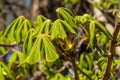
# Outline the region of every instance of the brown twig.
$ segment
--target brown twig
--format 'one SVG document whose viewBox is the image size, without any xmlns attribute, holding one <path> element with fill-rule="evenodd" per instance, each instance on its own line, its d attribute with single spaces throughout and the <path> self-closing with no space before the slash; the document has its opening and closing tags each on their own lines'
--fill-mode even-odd
<svg viewBox="0 0 120 80">
<path fill-rule="evenodd" d="M 0 46 L 7 47 L 13 47 L 17 45 L 16 43 L 9 44 L 1 43 L 0 42 Z"/>
<path fill-rule="evenodd" d="M 10 48 L 12 47 L 8 48 L 6 52 L 4 54 L 0 55 L 0 59 L 1 59 L 5 56 L 10 52 L 12 48 Z"/>
<path fill-rule="evenodd" d="M 110 57 L 107 58 L 107 64 L 106 68 L 104 72 L 104 74 L 102 78 L 102 80 L 108 80 L 110 76 L 110 72 L 113 59 L 115 53 L 115 49 L 116 45 L 114 44 L 116 44 L 116 40 L 120 29 L 120 22 L 118 23 L 117 24 L 115 30 L 113 34 L 113 38 L 112 39 L 110 48 L 109 53 L 110 51 L 109 55 L 110 53 Z"/>
<path fill-rule="evenodd" d="M 75 57 L 71 57 L 71 62 L 73 66 L 74 70 L 75 80 L 79 80 L 79 76 L 76 63 L 75 61 Z"/>
</svg>

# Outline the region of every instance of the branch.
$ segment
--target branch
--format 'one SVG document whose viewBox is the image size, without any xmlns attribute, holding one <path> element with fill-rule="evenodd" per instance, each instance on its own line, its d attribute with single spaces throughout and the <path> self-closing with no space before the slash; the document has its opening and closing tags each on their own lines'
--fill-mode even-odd
<svg viewBox="0 0 120 80">
<path fill-rule="evenodd" d="M 1 59 L 5 56 L 10 52 L 12 48 L 10 48 L 12 47 L 8 48 L 6 52 L 4 54 L 0 55 L 0 59 Z"/>
<path fill-rule="evenodd" d="M 115 53 L 115 49 L 116 45 L 114 44 L 116 44 L 116 40 L 120 29 L 120 22 L 118 22 L 116 26 L 115 30 L 113 34 L 113 38 L 112 39 L 110 48 L 109 53 L 110 51 L 109 55 L 110 53 L 110 57 L 107 58 L 107 64 L 106 68 L 104 72 L 104 74 L 102 78 L 102 80 L 108 80 L 110 76 L 110 72 L 112 64 L 113 58 Z"/>
<path fill-rule="evenodd" d="M 17 43 L 7 44 L 4 43 L 0 43 L 0 46 L 7 47 L 13 47 L 17 45 Z"/>
<path fill-rule="evenodd" d="M 71 57 L 71 62 L 73 66 L 74 70 L 75 80 L 79 80 L 79 75 L 77 70 L 77 66 L 75 62 L 75 57 Z"/>
<path fill-rule="evenodd" d="M 20 43 L 16 43 L 16 42 L 10 44 L 4 43 L 0 43 L 0 46 L 7 47 L 13 47 L 24 43 L 23 42 L 22 40 Z"/>
</svg>

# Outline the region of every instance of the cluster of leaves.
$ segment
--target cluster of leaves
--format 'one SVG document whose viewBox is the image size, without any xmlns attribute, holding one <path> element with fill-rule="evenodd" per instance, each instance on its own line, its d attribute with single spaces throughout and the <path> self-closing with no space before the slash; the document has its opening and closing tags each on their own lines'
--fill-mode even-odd
<svg viewBox="0 0 120 80">
<path fill-rule="evenodd" d="M 108 0 L 106 1 L 102 1 L 94 2 L 93 6 L 94 5 L 96 7 L 102 7 L 104 9 L 111 9 L 112 8 L 117 9 L 118 7 L 118 0 Z"/>
<path fill-rule="evenodd" d="M 21 51 L 17 50 L 14 50 L 11 55 L 9 59 L 8 66 L 1 62 L 0 63 L 0 77 L 4 80 L 4 71 L 6 74 L 5 76 L 9 77 L 10 79 L 14 79 L 13 75 L 12 75 L 10 70 L 13 65 L 17 60 L 18 62 L 18 67 L 20 72 L 17 76 L 17 78 L 27 73 L 27 69 L 30 66 L 40 62 L 41 61 L 43 61 L 43 66 L 41 70 L 46 71 L 48 70 L 45 67 L 45 65 L 50 64 L 56 64 L 58 65 L 57 61 L 61 60 L 60 56 L 64 53 L 69 57 L 73 57 L 79 54 L 80 54 L 78 67 L 80 68 L 90 76 L 92 76 L 91 78 L 95 80 L 98 80 L 103 75 L 103 71 L 105 67 L 106 58 L 102 57 L 99 57 L 98 51 L 96 50 L 89 54 L 87 52 L 81 53 L 75 53 L 75 49 L 80 40 L 84 40 L 83 44 L 87 44 L 87 48 L 85 49 L 92 48 L 94 49 L 99 44 L 104 44 L 108 43 L 108 41 L 112 39 L 111 35 L 104 26 L 88 14 L 85 14 L 81 16 L 75 16 L 70 10 L 66 8 L 61 7 L 56 10 L 58 17 L 59 18 L 54 21 L 50 19 L 48 19 L 41 15 L 36 18 L 38 19 L 34 22 L 32 22 L 27 19 L 23 16 L 21 16 L 14 20 L 7 28 L 1 38 L 1 42 L 5 43 L 4 42 L 4 39 L 8 39 L 7 43 L 11 43 L 15 42 L 19 47 L 19 44 L 23 43 L 22 49 Z M 54 68 L 50 68 L 48 74 L 49 74 L 48 79 L 54 80 L 58 80 L 59 79 L 63 80 L 72 79 L 68 76 L 64 76 L 59 73 L 54 76 L 51 74 L 50 70 Z M 80 77 L 84 80 L 88 79 L 87 78 L 86 76 L 80 73 Z M 79 35 L 78 28 L 81 28 L 83 32 L 82 35 Z M 99 66 L 100 70 L 93 70 L 95 66 Z M 4 52 L 4 51 L 3 47 L 0 47 L 0 52 Z M 106 47 L 102 47 L 101 50 L 106 51 L 107 49 Z M 76 42 L 76 36 L 78 40 Z"/>
</svg>

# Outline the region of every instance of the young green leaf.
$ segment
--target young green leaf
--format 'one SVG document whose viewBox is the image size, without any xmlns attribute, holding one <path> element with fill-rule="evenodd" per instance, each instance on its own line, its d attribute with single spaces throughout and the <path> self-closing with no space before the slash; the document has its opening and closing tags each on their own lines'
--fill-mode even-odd
<svg viewBox="0 0 120 80">
<path fill-rule="evenodd" d="M 41 26 L 42 23 L 48 19 L 44 17 L 45 16 L 40 15 L 37 17 L 37 21 L 35 23 L 36 26 Z"/>
<path fill-rule="evenodd" d="M 40 50 L 41 38 L 40 37 L 36 37 L 38 38 L 36 39 L 34 44 L 29 53 L 25 61 L 26 62 L 30 64 L 35 64 L 35 63 L 40 61 Z"/>
<path fill-rule="evenodd" d="M 16 39 L 17 43 L 18 43 L 22 41 L 22 28 L 23 24 L 21 24 L 17 32 L 16 33 Z"/>
<path fill-rule="evenodd" d="M 17 56 L 17 54 L 16 53 L 12 53 L 11 57 L 10 57 L 8 65 L 10 69 L 11 67 L 16 60 Z"/>
<path fill-rule="evenodd" d="M 67 36 L 63 26 L 62 27 L 61 20 L 59 19 L 57 20 L 53 23 L 53 25 L 51 29 L 51 35 L 52 39 L 57 38 L 62 38 L 63 39 Z"/>
<path fill-rule="evenodd" d="M 89 56 L 89 55 L 86 54 L 85 57 L 86 61 L 88 64 L 89 69 L 92 70 L 92 62 Z"/>
<path fill-rule="evenodd" d="M 80 56 L 79 65 L 80 63 L 80 68 L 83 69 L 84 60 L 85 56 L 85 53 L 82 53 Z"/>
<path fill-rule="evenodd" d="M 47 20 L 42 23 L 44 24 L 42 24 L 40 29 L 38 33 L 38 35 L 42 33 L 44 34 L 44 32 L 47 36 L 48 35 L 51 27 L 51 22 L 52 24 L 51 20 L 47 19 Z"/>
<path fill-rule="evenodd" d="M 90 39 L 89 43 L 87 47 L 95 47 L 96 41 L 96 39 L 95 34 L 96 36 L 95 31 L 95 21 L 92 21 L 90 24 L 89 35 L 90 33 Z"/>
<path fill-rule="evenodd" d="M 64 39 L 67 35 L 66 32 L 69 31 L 74 34 L 76 34 L 75 30 L 65 21 L 59 19 L 57 20 L 53 23 L 53 25 L 51 29 L 51 33 L 52 39 L 56 38 L 60 38 Z"/>
<path fill-rule="evenodd" d="M 25 19 L 22 26 L 22 30 L 21 34 L 23 34 L 19 36 L 22 36 L 23 39 L 25 39 L 27 33 L 29 32 L 30 28 L 32 28 L 32 26 L 30 22 L 26 19 L 26 21 Z"/>
<path fill-rule="evenodd" d="M 60 20 L 64 27 L 68 29 L 71 33 L 76 34 L 75 30 L 66 22 L 62 20 Z"/>
<path fill-rule="evenodd" d="M 68 22 L 67 23 L 71 25 L 71 27 L 76 28 L 77 28 L 77 27 L 74 20 L 74 15 L 70 10 L 66 8 L 61 7 L 56 10 L 56 11 L 58 15 L 59 18 L 64 20 Z"/>
<path fill-rule="evenodd" d="M 22 36 L 21 34 L 20 36 L 20 33 L 22 29 L 20 29 L 23 21 L 23 17 L 20 17 L 20 18 L 16 26 L 16 28 L 14 32 L 15 36 L 15 40 L 17 41 L 18 44 L 22 39 L 21 35 Z"/>
<path fill-rule="evenodd" d="M 1 80 L 5 80 L 5 76 L 4 78 L 2 67 L 0 63 L 0 78 Z"/>
<path fill-rule="evenodd" d="M 56 50 L 54 46 L 48 37 L 44 36 L 42 37 L 44 38 L 42 38 L 44 46 L 45 52 L 46 61 L 49 62 L 54 62 L 58 57 L 57 51 Z"/>
<path fill-rule="evenodd" d="M 96 24 L 98 29 L 99 29 L 110 39 L 112 39 L 112 36 L 104 26 L 97 21 L 95 21 L 95 25 Z"/>
<path fill-rule="evenodd" d="M 43 22 L 40 26 L 35 29 L 36 30 L 33 34 L 33 38 L 34 37 L 38 35 L 43 34 L 45 33 L 47 36 L 50 32 L 50 29 L 52 25 L 52 21 L 49 19 L 47 19 L 47 20 Z"/>
<path fill-rule="evenodd" d="M 6 74 L 10 79 L 14 80 L 14 78 L 12 72 L 10 70 L 4 63 L 0 62 L 1 65 L 4 69 L 7 74 Z"/>
<path fill-rule="evenodd" d="M 32 29 L 27 33 L 23 46 L 23 52 L 26 57 L 30 51 L 32 47 L 33 41 L 32 42 L 32 37 L 33 29 Z"/>
</svg>

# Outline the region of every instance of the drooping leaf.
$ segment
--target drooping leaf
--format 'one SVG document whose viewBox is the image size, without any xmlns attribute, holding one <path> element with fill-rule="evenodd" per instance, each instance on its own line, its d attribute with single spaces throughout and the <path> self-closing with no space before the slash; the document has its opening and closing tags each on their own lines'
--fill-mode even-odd
<svg viewBox="0 0 120 80">
<path fill-rule="evenodd" d="M 101 66 L 102 65 L 106 62 L 106 58 L 102 57 L 98 59 L 96 64 Z"/>
<path fill-rule="evenodd" d="M 21 35 L 22 36 L 21 34 L 20 36 L 21 29 L 22 31 L 21 26 L 23 21 L 23 17 L 21 17 L 16 26 L 16 29 L 14 31 L 15 39 L 17 42 L 18 44 L 22 39 Z"/>
<path fill-rule="evenodd" d="M 36 26 L 41 26 L 42 23 L 48 19 L 44 17 L 45 16 L 40 15 L 37 17 L 37 21 L 35 23 Z"/>
<path fill-rule="evenodd" d="M 22 28 L 23 24 L 21 24 L 18 30 L 17 32 L 16 30 L 16 39 L 17 43 L 21 42 L 22 40 Z"/>
<path fill-rule="evenodd" d="M 23 46 L 23 51 L 24 55 L 26 55 L 27 57 L 27 55 L 30 51 L 32 47 L 33 41 L 32 42 L 32 37 L 33 29 L 31 29 L 26 36 Z"/>
<path fill-rule="evenodd" d="M 61 20 L 61 22 L 65 27 L 66 28 L 71 32 L 71 33 L 76 34 L 75 30 L 66 22 Z"/>
<path fill-rule="evenodd" d="M 89 35 L 90 33 L 90 39 L 89 43 L 87 47 L 95 47 L 96 41 L 96 39 L 95 34 L 96 36 L 95 31 L 95 22 L 93 20 L 90 24 Z"/>
<path fill-rule="evenodd" d="M 53 23 L 53 25 L 51 29 L 51 35 L 53 39 L 56 38 L 60 38 L 64 39 L 67 35 L 66 32 L 69 31 L 74 34 L 76 34 L 75 30 L 66 22 L 62 20 L 58 19 Z"/>
<path fill-rule="evenodd" d="M 42 22 L 42 23 L 39 27 L 34 30 L 36 30 L 33 34 L 33 36 L 38 36 L 36 35 L 44 34 L 44 32 L 47 36 L 50 32 L 50 29 L 52 25 L 52 21 L 49 19 L 45 20 L 47 21 Z"/>
<path fill-rule="evenodd" d="M 16 37 L 20 37 L 16 35 L 16 34 L 19 29 L 20 25 L 21 25 L 23 20 L 25 19 L 24 16 L 21 16 L 19 17 L 12 22 L 7 28 L 5 31 L 4 36 L 7 36 L 8 38 L 8 35 L 11 40 L 12 41 L 16 39 Z"/>
<path fill-rule="evenodd" d="M 23 57 L 23 53 L 17 52 L 16 51 L 17 55 L 17 56 L 19 60 L 20 65 L 23 61 L 25 59 Z"/>
<path fill-rule="evenodd" d="M 80 63 L 79 67 L 82 69 L 83 69 L 83 68 L 84 64 L 83 66 L 84 62 L 84 60 L 83 62 L 85 55 L 83 52 L 80 56 L 79 64 Z"/>
<path fill-rule="evenodd" d="M 44 33 L 42 34 L 46 33 L 44 34 L 48 35 L 51 27 L 51 20 L 47 19 L 49 20 L 47 20 L 44 22 L 43 23 L 40 28 L 38 34 Z"/>
<path fill-rule="evenodd" d="M 16 60 L 17 56 L 17 54 L 16 53 L 12 53 L 11 57 L 10 57 L 8 65 L 10 69 L 11 67 Z"/>
<path fill-rule="evenodd" d="M 95 21 L 96 26 L 97 24 L 97 28 L 98 28 L 110 39 L 112 39 L 112 36 L 104 26 L 97 21 Z"/>
<path fill-rule="evenodd" d="M 6 74 L 10 79 L 14 80 L 14 78 L 12 72 L 10 70 L 4 63 L 0 62 L 0 64 L 4 69 L 6 73 Z"/>
<path fill-rule="evenodd" d="M 2 67 L 0 63 L 0 78 L 1 80 L 5 80 L 5 76 L 4 78 Z"/>
<path fill-rule="evenodd" d="M 66 8 L 60 7 L 61 8 L 57 8 L 56 12 L 57 12 L 59 18 L 64 20 L 68 22 L 67 23 L 71 25 L 71 27 L 76 28 L 77 28 L 77 27 L 74 20 L 74 14 L 73 14 L 71 10 L 70 12 L 70 10 Z"/>
<path fill-rule="evenodd" d="M 88 64 L 89 70 L 92 70 L 92 62 L 89 56 L 87 54 L 85 55 L 86 61 Z"/>
<path fill-rule="evenodd" d="M 5 31 L 3 36 L 7 36 L 9 34 L 12 27 L 16 22 L 19 18 L 18 16 L 18 18 L 14 20 L 11 24 L 9 24 Z"/>
<path fill-rule="evenodd" d="M 97 39 L 97 43 L 99 44 L 103 43 L 101 44 L 105 44 L 109 42 L 107 37 L 103 32 L 99 32 L 98 35 Z"/>
<path fill-rule="evenodd" d="M 26 20 L 24 20 L 22 27 L 21 35 L 18 36 L 22 36 L 23 39 L 25 39 L 27 33 L 29 32 L 30 28 L 32 28 L 32 26 L 30 22 L 30 20 L 29 22 L 26 18 Z"/>
<path fill-rule="evenodd" d="M 67 36 L 63 26 L 62 25 L 60 21 L 60 19 L 56 20 L 53 24 L 53 25 L 51 29 L 51 33 L 52 39 L 57 38 L 62 38 L 63 39 Z"/>
<path fill-rule="evenodd" d="M 55 61 L 58 57 L 57 51 L 56 50 L 54 46 L 48 37 L 44 36 L 42 39 L 43 41 L 45 52 L 45 57 L 47 62 L 51 62 Z"/>
<path fill-rule="evenodd" d="M 30 64 L 33 64 L 40 61 L 40 50 L 41 38 L 39 37 L 38 36 L 34 43 L 25 61 L 26 62 Z"/>
</svg>

